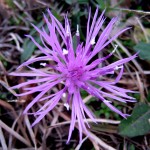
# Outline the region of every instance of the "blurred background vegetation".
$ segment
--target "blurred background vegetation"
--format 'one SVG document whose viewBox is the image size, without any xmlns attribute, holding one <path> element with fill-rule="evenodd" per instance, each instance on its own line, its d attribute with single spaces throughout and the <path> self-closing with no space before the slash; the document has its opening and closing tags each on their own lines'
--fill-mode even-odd
<svg viewBox="0 0 150 150">
<path fill-rule="evenodd" d="M 122 150 L 150 150 L 150 85 L 150 13 L 150 0 L 59 0 L 0 0 L 0 118 L 0 149 L 32 149 L 47 150 L 45 149 L 68 150 L 78 149 L 85 150 L 115 149 Z M 72 139 L 68 145 L 66 145 L 66 141 L 68 133 L 69 125 L 67 122 L 70 118 L 70 111 L 69 113 L 63 108 L 61 103 L 46 119 L 49 119 L 49 126 L 45 125 L 45 120 L 40 123 L 39 127 L 29 128 L 34 119 L 30 116 L 21 116 L 22 112 L 27 103 L 33 98 L 33 95 L 18 98 L 14 96 L 14 92 L 21 92 L 24 90 L 14 91 L 9 89 L 10 86 L 23 82 L 27 79 L 21 78 L 10 77 L 9 73 L 13 71 L 23 62 L 30 58 L 40 55 L 40 53 L 36 46 L 27 38 L 26 39 L 25 34 L 29 34 L 34 36 L 36 40 L 40 43 L 40 37 L 30 24 L 33 23 L 40 28 L 43 26 L 46 28 L 42 13 L 47 14 L 46 9 L 49 8 L 55 17 L 63 23 L 65 14 L 68 13 L 68 17 L 71 24 L 72 33 L 74 34 L 76 30 L 76 25 L 79 24 L 81 37 L 81 41 L 85 41 L 86 31 L 86 26 L 89 10 L 90 7 L 93 15 L 97 7 L 99 8 L 99 15 L 105 8 L 106 10 L 105 16 L 107 17 L 104 27 L 107 25 L 111 18 L 118 16 L 118 21 L 113 31 L 113 34 L 122 28 L 131 27 L 131 29 L 124 33 L 108 47 L 103 51 L 103 55 L 110 53 L 113 49 L 114 44 L 118 44 L 118 49 L 113 58 L 109 60 L 106 64 L 110 63 L 116 60 L 130 56 L 136 52 L 139 52 L 139 57 L 126 65 L 125 71 L 123 77 L 119 82 L 119 86 L 132 90 L 140 92 L 132 95 L 138 100 L 136 104 L 130 103 L 124 104 L 116 102 L 113 102 L 116 107 L 126 113 L 132 114 L 129 118 L 125 120 L 113 112 L 102 103 L 88 95 L 85 91 L 81 91 L 84 101 L 99 119 L 100 124 L 91 124 L 90 130 L 95 138 L 95 140 L 85 139 L 82 145 L 78 144 L 78 130 L 76 129 L 73 133 Z M 104 79 L 107 80 L 113 80 L 113 75 Z"/>
</svg>

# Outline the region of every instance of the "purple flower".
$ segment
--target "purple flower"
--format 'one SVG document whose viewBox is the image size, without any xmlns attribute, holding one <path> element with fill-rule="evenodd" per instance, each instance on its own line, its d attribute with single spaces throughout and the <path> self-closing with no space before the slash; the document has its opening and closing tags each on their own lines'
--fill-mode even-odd
<svg viewBox="0 0 150 150">
<path fill-rule="evenodd" d="M 36 97 L 28 104 L 24 111 L 25 115 L 35 103 L 42 101 L 46 103 L 36 112 L 33 114 L 37 117 L 32 126 L 36 124 L 56 106 L 58 102 L 62 99 L 63 95 L 67 96 L 66 97 L 66 101 L 64 104 L 68 111 L 71 106 L 71 121 L 68 139 L 68 143 L 69 142 L 72 132 L 74 129 L 76 120 L 77 120 L 80 137 L 80 142 L 82 139 L 82 133 L 84 132 L 88 135 L 87 125 L 89 128 L 88 122 L 83 122 L 87 115 L 93 122 L 96 122 L 93 114 L 87 107 L 83 102 L 80 92 L 80 90 L 84 90 L 104 103 L 113 111 L 125 118 L 129 115 L 123 113 L 112 105 L 111 101 L 107 100 L 107 98 L 126 103 L 127 102 L 135 102 L 135 99 L 127 95 L 127 92 L 132 92 L 132 91 L 115 86 L 115 85 L 120 79 L 123 73 L 124 66 L 123 65 L 133 59 L 138 55 L 136 54 L 130 57 L 119 60 L 113 63 L 103 67 L 97 66 L 102 63 L 107 59 L 112 56 L 116 48 L 108 55 L 106 57 L 98 58 L 95 60 L 92 58 L 95 56 L 122 33 L 130 28 L 124 29 L 118 32 L 112 37 L 110 37 L 110 34 L 117 19 L 118 18 L 113 18 L 99 36 L 98 34 L 105 20 L 104 15 L 103 17 L 104 11 L 99 18 L 98 15 L 98 8 L 95 13 L 94 17 L 91 22 L 91 12 L 90 10 L 87 24 L 86 43 L 84 44 L 80 42 L 79 26 L 77 25 L 76 37 L 77 41 L 77 46 L 75 50 L 73 47 L 73 39 L 71 33 L 70 25 L 67 17 L 65 15 L 65 29 L 62 25 L 51 13 L 48 9 L 48 13 L 50 17 L 50 22 L 44 14 L 44 18 L 48 27 L 49 32 L 48 34 L 44 28 L 40 29 L 33 25 L 33 26 L 39 34 L 43 43 L 43 47 L 36 42 L 32 36 L 28 35 L 28 36 L 43 54 L 44 55 L 36 58 L 32 58 L 20 65 L 19 68 L 26 66 L 31 70 L 27 72 L 14 72 L 10 74 L 14 76 L 36 77 L 35 79 L 31 79 L 25 82 L 12 87 L 12 89 L 19 88 L 32 84 L 38 84 L 34 87 L 23 88 L 27 91 L 25 93 L 17 94 L 17 96 L 22 96 L 34 93 L 38 93 Z M 119 71 L 118 75 L 114 81 L 103 81 L 103 76 L 106 76 L 108 74 L 113 74 L 117 71 Z M 51 88 L 59 84 L 63 84 L 63 88 L 55 94 L 47 95 Z M 29 65 L 35 62 L 39 62 L 43 69 L 38 69 L 30 67 Z M 54 66 L 49 64 L 50 60 L 54 62 Z"/>
</svg>

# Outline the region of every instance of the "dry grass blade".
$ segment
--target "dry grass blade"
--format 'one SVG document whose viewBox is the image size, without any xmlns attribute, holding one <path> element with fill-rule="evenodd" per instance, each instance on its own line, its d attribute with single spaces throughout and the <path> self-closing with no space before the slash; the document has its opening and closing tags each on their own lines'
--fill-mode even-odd
<svg viewBox="0 0 150 150">
<path fill-rule="evenodd" d="M 121 49 L 126 53 L 128 57 L 132 56 L 129 52 L 122 44 L 119 40 L 114 40 Z M 137 68 L 141 73 L 143 73 L 143 69 L 141 67 L 135 59 L 132 60 L 132 61 Z"/>
<path fill-rule="evenodd" d="M 11 90 L 9 86 L 8 87 L 8 83 L 7 85 L 4 81 L 0 80 L 0 84 L 8 90 L 8 91 L 14 95 L 16 94 L 14 90 Z"/>
<path fill-rule="evenodd" d="M 29 141 L 29 139 L 26 133 L 25 129 L 22 125 L 21 121 L 20 116 L 18 116 L 16 112 L 12 106 L 13 105 L 11 105 L 8 103 L 2 100 L 0 100 L 0 106 L 2 106 L 7 109 L 10 110 L 13 115 L 12 115 L 18 122 L 18 126 L 22 132 L 23 136 Z"/>
<path fill-rule="evenodd" d="M 12 63 L 13 64 L 18 64 L 18 62 L 17 61 L 13 61 L 13 60 L 6 58 L 0 51 L 0 57 L 1 57 L 8 62 Z M 3 45 L 5 44 L 0 44 L 0 47 L 3 47 L 8 46 L 10 48 L 14 47 L 14 48 L 16 47 L 10 44 L 7 44 Z"/>
<path fill-rule="evenodd" d="M 63 108 L 63 106 L 60 106 L 58 109 L 58 110 L 60 113 L 56 113 L 55 116 L 51 122 L 51 125 L 55 125 L 58 120 L 59 116 L 59 114 L 60 114 Z M 48 131 L 47 129 L 46 138 L 50 135 L 51 131 L 51 129 L 49 129 Z"/>
<path fill-rule="evenodd" d="M 0 27 L 0 30 L 5 31 L 7 31 L 15 29 L 20 30 L 29 31 L 29 28 L 25 26 L 9 26 L 11 27 L 8 26 L 6 27 Z"/>
<path fill-rule="evenodd" d="M 31 137 L 32 142 L 33 141 L 35 148 L 35 150 L 37 150 L 37 148 L 36 139 L 33 131 L 31 127 L 31 123 L 30 125 L 29 119 L 27 115 L 24 116 L 26 117 L 24 117 L 26 125 L 28 129 L 29 133 Z"/>
<path fill-rule="evenodd" d="M 139 87 L 140 97 L 141 102 L 144 102 L 145 97 L 144 94 L 144 87 L 142 82 L 141 81 L 139 74 L 136 72 L 137 82 L 139 83 L 137 83 Z"/>
<path fill-rule="evenodd" d="M 90 95 L 86 97 L 83 99 L 83 102 L 86 103 L 93 97 Z"/>
<path fill-rule="evenodd" d="M 141 22 L 139 18 L 137 17 L 135 17 L 137 21 L 141 28 L 141 29 L 143 32 L 147 43 L 149 43 L 149 39 L 146 31 L 144 28 L 144 27 Z"/>
<path fill-rule="evenodd" d="M 0 106 L 4 106 L 3 107 L 10 110 L 11 111 L 12 111 L 14 117 L 17 118 L 17 115 L 13 107 L 8 103 L 0 99 Z"/>
<path fill-rule="evenodd" d="M 89 138 L 92 142 L 94 140 L 96 142 L 102 147 L 107 150 L 115 150 L 115 149 L 107 144 L 94 134 L 91 132 L 89 132 Z"/>
<path fill-rule="evenodd" d="M 6 143 L 3 133 L 1 126 L 0 129 L 0 142 L 2 146 L 3 150 L 7 150 L 8 149 Z"/>
<path fill-rule="evenodd" d="M 81 147 L 84 142 L 88 137 L 87 135 L 77 146 L 75 149 L 76 150 L 80 150 Z"/>
<path fill-rule="evenodd" d="M 130 12 L 131 12 L 144 15 L 150 15 L 150 12 L 146 11 L 138 10 L 129 9 L 121 8 L 113 8 L 113 9 L 121 11 Z"/>
<path fill-rule="evenodd" d="M 100 148 L 98 144 L 94 141 L 91 141 L 93 145 L 93 146 L 95 149 L 96 150 L 100 150 Z"/>
<path fill-rule="evenodd" d="M 21 38 L 16 34 L 12 33 L 10 33 L 11 38 L 12 36 L 12 41 L 13 39 L 16 44 L 16 49 L 21 52 L 23 52 L 23 49 L 21 48 L 19 40 L 22 42 L 23 42 Z"/>
<path fill-rule="evenodd" d="M 98 123 L 105 123 L 114 124 L 118 124 L 121 122 L 119 121 L 112 120 L 106 119 L 96 119 L 94 120 Z M 64 125 L 69 124 L 72 122 L 70 121 L 66 121 L 64 122 L 58 123 L 54 125 L 50 126 L 50 128 L 51 128 Z M 94 122 L 90 119 L 84 119 L 84 122 L 88 122 L 91 123 Z M 74 122 L 79 122 L 77 120 Z"/>
<path fill-rule="evenodd" d="M 23 148 L 19 149 L 13 148 L 10 150 L 35 150 L 35 148 Z M 43 150 L 39 148 L 38 150 Z M 0 150 L 1 150 L 1 149 L 0 148 Z"/>
<path fill-rule="evenodd" d="M 49 4 L 39 0 L 36 0 L 36 2 L 42 5 L 47 7 L 48 5 Z"/>
<path fill-rule="evenodd" d="M 115 149 L 104 142 L 98 137 L 96 135 L 89 131 L 88 134 L 89 138 L 91 141 L 92 143 L 93 141 L 93 140 L 97 143 L 102 147 L 107 150 L 115 150 Z M 60 112 L 60 116 L 69 122 L 71 122 L 67 120 L 70 120 L 69 117 L 68 118 L 65 114 L 61 113 Z M 85 132 L 83 133 L 87 136 Z M 118 123 L 120 123 L 119 120 Z M 78 128 L 78 126 L 75 127 Z M 111 120 L 111 122 L 112 122 L 112 121 Z"/>
<path fill-rule="evenodd" d="M 26 145 L 30 147 L 31 147 L 31 144 L 24 138 L 12 129 L 9 127 L 4 123 L 0 120 L 0 127 L 1 127 L 11 134 L 15 137 Z"/>
<path fill-rule="evenodd" d="M 22 12 L 23 10 L 26 15 L 30 20 L 31 21 L 33 21 L 33 19 L 31 15 L 27 12 L 26 12 L 22 6 L 15 0 L 13 2 Z"/>
<path fill-rule="evenodd" d="M 10 150 L 11 150 L 13 146 L 12 141 L 13 143 L 13 137 L 10 133 L 9 137 L 8 148 Z M 21 112 L 20 115 L 15 118 L 17 119 L 15 119 L 11 128 L 13 130 L 14 130 L 16 125 L 19 120 L 20 122 L 20 118 Z M 28 141 L 30 140 L 26 138 Z M 18 127 L 19 127 L 19 126 L 18 125 Z M 23 135 L 24 135 L 24 134 L 23 133 Z M 26 137 L 26 136 L 25 135 L 25 137 Z"/>
<path fill-rule="evenodd" d="M 132 75 L 141 74 L 143 73 L 140 72 L 131 72 Z M 149 75 L 150 73 L 150 71 L 143 71 L 144 75 Z M 126 75 L 130 74 L 127 72 L 122 73 L 125 75 Z"/>
</svg>

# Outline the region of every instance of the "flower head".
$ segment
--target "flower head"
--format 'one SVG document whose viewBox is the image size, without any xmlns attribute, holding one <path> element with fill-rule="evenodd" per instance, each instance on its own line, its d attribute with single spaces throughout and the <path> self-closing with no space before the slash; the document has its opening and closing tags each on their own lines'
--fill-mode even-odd
<svg viewBox="0 0 150 150">
<path fill-rule="evenodd" d="M 87 127 L 89 122 L 84 122 L 85 116 L 89 117 L 93 122 L 96 122 L 93 114 L 87 107 L 84 103 L 81 96 L 80 91 L 83 90 L 87 91 L 88 93 L 104 103 L 113 111 L 126 118 L 127 114 L 124 114 L 119 110 L 112 105 L 111 101 L 108 101 L 107 98 L 115 100 L 125 103 L 129 101 L 134 103 L 135 99 L 127 95 L 127 92 L 132 92 L 132 91 L 115 86 L 115 85 L 120 79 L 123 73 L 124 66 L 123 65 L 136 57 L 136 54 L 130 57 L 119 60 L 113 63 L 103 67 L 97 66 L 102 63 L 112 55 L 117 47 L 115 47 L 114 51 L 108 55 L 104 57 L 95 59 L 94 61 L 93 57 L 101 51 L 122 33 L 129 29 L 127 28 L 122 30 L 118 32 L 112 37 L 110 37 L 110 34 L 117 19 L 118 18 L 113 18 L 99 36 L 98 34 L 105 20 L 104 15 L 103 17 L 104 11 L 99 18 L 98 16 L 98 9 L 97 9 L 94 16 L 93 20 L 91 22 L 91 11 L 89 14 L 87 25 L 86 41 L 85 44 L 81 43 L 80 40 L 79 26 L 77 24 L 76 36 L 77 42 L 77 46 L 75 50 L 73 47 L 73 39 L 71 33 L 70 25 L 66 16 L 65 19 L 65 27 L 53 16 L 49 10 L 48 11 L 50 18 L 50 22 L 44 14 L 44 18 L 49 30 L 48 34 L 44 28 L 40 29 L 34 25 L 33 26 L 40 35 L 43 46 L 39 45 L 31 35 L 27 35 L 44 55 L 36 58 L 32 58 L 22 64 L 19 68 L 25 66 L 29 68 L 30 72 L 11 73 L 11 75 L 18 76 L 32 77 L 36 77 L 18 85 L 11 87 L 14 89 L 23 87 L 27 85 L 33 84 L 37 84 L 37 86 L 25 88 L 26 92 L 16 95 L 21 96 L 26 95 L 34 93 L 38 93 L 36 97 L 28 104 L 23 113 L 27 113 L 35 103 L 42 101 L 46 103 L 33 115 L 38 116 L 32 125 L 34 126 L 36 124 L 55 107 L 60 100 L 64 97 L 67 99 L 64 105 L 67 109 L 67 110 L 71 109 L 71 121 L 68 139 L 69 142 L 72 132 L 74 129 L 76 120 L 77 119 L 80 136 L 80 142 L 82 139 L 82 132 L 88 133 Z M 102 77 L 108 74 L 113 74 L 119 71 L 118 75 L 114 81 L 104 81 Z M 64 84 L 63 88 L 59 91 L 53 94 L 49 95 L 48 93 L 52 88 L 59 84 Z M 28 65 L 33 63 L 38 61 L 42 68 L 33 68 Z M 53 61 L 55 65 L 50 65 L 49 61 Z M 61 44 L 63 41 L 63 46 Z"/>
</svg>

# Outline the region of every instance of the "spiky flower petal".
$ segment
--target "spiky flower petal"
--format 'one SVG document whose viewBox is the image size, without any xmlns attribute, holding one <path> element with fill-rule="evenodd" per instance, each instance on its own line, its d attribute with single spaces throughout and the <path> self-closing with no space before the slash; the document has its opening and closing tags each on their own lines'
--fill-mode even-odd
<svg viewBox="0 0 150 150">
<path fill-rule="evenodd" d="M 112 105 L 111 101 L 108 101 L 106 98 L 117 100 L 117 101 L 126 103 L 127 102 L 134 102 L 135 99 L 127 95 L 127 92 L 132 92 L 132 91 L 115 86 L 122 76 L 124 67 L 123 65 L 133 59 L 137 56 L 136 54 L 130 57 L 119 60 L 113 63 L 103 67 L 97 66 L 113 55 L 114 52 L 117 47 L 115 47 L 114 51 L 108 55 L 104 57 L 95 59 L 94 61 L 93 57 L 101 51 L 122 33 L 129 29 L 127 28 L 122 30 L 118 32 L 110 38 L 110 35 L 117 18 L 113 18 L 106 27 L 103 31 L 100 36 L 98 34 L 105 20 L 104 15 L 103 17 L 104 11 L 99 18 L 98 16 L 98 8 L 95 13 L 94 17 L 91 23 L 91 11 L 89 14 L 87 25 L 86 42 L 85 44 L 81 43 L 80 40 L 79 26 L 77 25 L 76 37 L 77 39 L 77 46 L 75 50 L 73 47 L 73 39 L 71 33 L 70 25 L 67 17 L 65 17 L 65 27 L 55 18 L 49 10 L 48 11 L 51 22 L 44 14 L 44 18 L 48 27 L 49 32 L 48 34 L 44 28 L 40 29 L 34 25 L 33 26 L 40 35 L 42 43 L 44 47 L 37 43 L 33 37 L 29 35 L 27 35 L 44 55 L 36 58 L 32 58 L 20 65 L 18 69 L 24 66 L 28 67 L 30 70 L 30 72 L 16 73 L 11 73 L 11 75 L 15 76 L 36 77 L 36 79 L 32 79 L 11 88 L 20 88 L 32 84 L 37 84 L 37 86 L 25 88 L 26 92 L 25 93 L 17 94 L 17 96 L 22 96 L 35 93 L 38 93 L 36 97 L 28 104 L 24 111 L 25 115 L 34 104 L 41 101 L 45 101 L 44 105 L 36 112 L 33 114 L 37 117 L 32 126 L 36 124 L 55 107 L 60 100 L 65 94 L 66 100 L 64 104 L 68 111 L 71 106 L 71 121 L 68 139 L 68 143 L 69 142 L 72 132 L 74 129 L 76 120 L 78 121 L 78 125 L 80 136 L 80 142 L 82 139 L 82 132 L 84 132 L 88 135 L 87 125 L 89 127 L 88 123 L 83 121 L 85 120 L 87 115 L 93 122 L 96 122 L 93 114 L 86 106 L 83 102 L 82 98 L 80 93 L 81 89 L 87 91 L 91 95 L 97 98 L 110 108 L 113 111 L 125 118 L 129 115 L 123 113 Z M 102 77 L 108 74 L 113 74 L 117 71 L 119 71 L 118 75 L 114 81 L 103 81 Z M 65 87 L 56 93 L 49 95 L 47 94 L 50 90 L 58 84 L 63 84 Z M 30 67 L 29 65 L 38 61 L 43 69 L 38 69 Z M 47 62 L 53 61 L 55 65 L 51 65 Z M 62 47 L 61 42 L 63 41 L 64 45 Z M 98 89 L 101 88 L 102 90 Z"/>
</svg>

